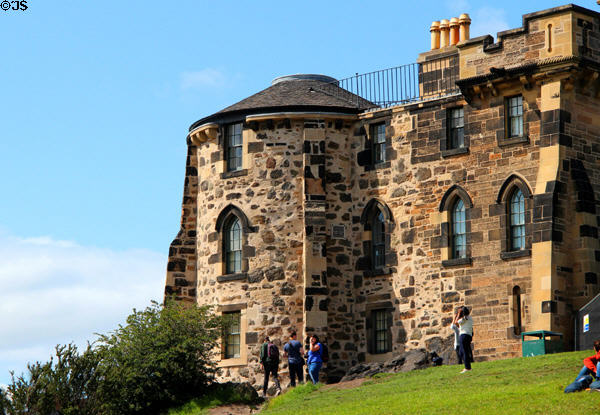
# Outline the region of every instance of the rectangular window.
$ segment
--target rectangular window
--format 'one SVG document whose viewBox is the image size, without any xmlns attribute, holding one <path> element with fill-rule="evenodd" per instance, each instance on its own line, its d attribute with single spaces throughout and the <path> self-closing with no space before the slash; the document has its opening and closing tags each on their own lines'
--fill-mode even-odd
<svg viewBox="0 0 600 415">
<path fill-rule="evenodd" d="M 506 99 L 506 137 L 509 138 L 519 137 L 523 136 L 523 111 L 522 96 L 518 96 L 510 97 Z"/>
<path fill-rule="evenodd" d="M 373 342 L 374 346 L 373 353 L 376 354 L 386 353 L 390 351 L 390 328 L 391 312 L 386 309 L 381 310 L 373 310 L 371 314 L 373 327 L 373 333 L 374 337 Z"/>
<path fill-rule="evenodd" d="M 226 128 L 226 149 L 227 171 L 237 171 L 242 169 L 242 124 L 240 123 L 228 125 Z"/>
<path fill-rule="evenodd" d="M 456 149 L 465 147 L 464 138 L 464 108 L 455 108 L 449 110 L 447 123 L 448 127 L 448 149 Z"/>
<path fill-rule="evenodd" d="M 371 134 L 373 146 L 373 164 L 381 163 L 386 161 L 386 150 L 385 127 L 385 123 L 380 123 L 371 126 Z"/>
<path fill-rule="evenodd" d="M 240 357 L 241 322 L 241 311 L 235 311 L 231 312 L 223 313 L 223 316 L 229 319 L 228 321 L 229 325 L 225 331 L 223 338 L 224 345 L 223 343 L 224 358 L 227 359 Z"/>
</svg>

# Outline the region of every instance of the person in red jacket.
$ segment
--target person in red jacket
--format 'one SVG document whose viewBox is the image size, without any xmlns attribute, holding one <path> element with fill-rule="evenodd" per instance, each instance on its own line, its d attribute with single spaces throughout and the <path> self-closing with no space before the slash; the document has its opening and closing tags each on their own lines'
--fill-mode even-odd
<svg viewBox="0 0 600 415">
<path fill-rule="evenodd" d="M 598 379 L 600 378 L 600 340 L 596 340 L 594 343 L 594 349 L 597 353 L 593 356 L 587 357 L 583 360 L 584 365 L 578 375 L 576 379 L 578 379 L 583 376 L 591 375 Z"/>
</svg>

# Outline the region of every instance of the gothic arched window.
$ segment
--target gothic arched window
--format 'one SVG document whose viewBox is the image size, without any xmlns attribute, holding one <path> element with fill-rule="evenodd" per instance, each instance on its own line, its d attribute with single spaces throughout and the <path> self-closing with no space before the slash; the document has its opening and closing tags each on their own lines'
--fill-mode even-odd
<svg viewBox="0 0 600 415">
<path fill-rule="evenodd" d="M 467 248 L 466 235 L 466 221 L 465 206 L 463 200 L 459 198 L 457 198 L 453 206 L 451 217 L 451 249 L 452 259 L 465 258 L 467 257 L 466 246 Z"/>
<path fill-rule="evenodd" d="M 226 223 L 223 232 L 224 232 L 224 236 L 223 240 L 224 244 L 225 268 L 226 274 L 233 274 L 241 272 L 242 268 L 242 230 L 239 219 L 233 215 Z"/>
<path fill-rule="evenodd" d="M 385 221 L 384 214 L 378 209 L 376 209 L 373 216 L 372 223 L 372 248 L 373 250 L 372 255 L 373 265 L 374 269 L 381 269 L 385 264 Z"/>
<path fill-rule="evenodd" d="M 509 231 L 510 237 L 510 251 L 516 251 L 525 249 L 525 199 L 521 190 L 517 188 L 513 193 L 510 199 L 509 209 L 510 225 Z"/>
<path fill-rule="evenodd" d="M 511 176 L 507 178 L 500 188 L 495 205 L 490 206 L 490 217 L 499 216 L 499 224 L 502 232 L 498 235 L 501 243 L 501 247 L 500 258 L 508 260 L 531 255 L 531 251 L 533 235 L 532 223 L 533 209 L 533 199 L 531 189 L 525 179 L 513 173 Z M 538 213 L 546 213 L 545 208 Z"/>
<path fill-rule="evenodd" d="M 360 222 L 364 228 L 364 239 L 362 240 L 363 250 L 363 256 L 357 259 L 356 269 L 364 271 L 366 276 L 373 275 L 384 275 L 392 272 L 391 267 L 397 266 L 397 257 L 394 251 L 391 247 L 391 234 L 394 228 L 393 218 L 390 210 L 384 203 L 375 199 L 373 199 L 368 202 L 363 211 L 360 218 Z"/>
</svg>

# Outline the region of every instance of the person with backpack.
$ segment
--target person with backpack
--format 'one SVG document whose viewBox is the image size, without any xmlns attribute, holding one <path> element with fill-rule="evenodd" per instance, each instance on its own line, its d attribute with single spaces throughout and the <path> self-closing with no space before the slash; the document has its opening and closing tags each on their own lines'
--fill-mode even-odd
<svg viewBox="0 0 600 415">
<path fill-rule="evenodd" d="M 299 383 L 304 383 L 304 378 L 302 369 L 304 364 L 302 344 L 297 339 L 297 335 L 296 331 L 293 331 L 290 336 L 290 341 L 284 345 L 284 356 L 288 356 L 288 362 L 290 381 L 290 385 L 295 388 L 296 384 L 296 377 Z"/>
<path fill-rule="evenodd" d="M 271 341 L 269 337 L 265 337 L 265 341 L 262 345 L 260 351 L 260 360 L 264 373 L 263 397 L 267 396 L 269 376 L 272 375 L 274 383 L 277 389 L 276 395 L 278 395 L 282 392 L 278 378 L 279 356 L 279 348 Z"/>
<path fill-rule="evenodd" d="M 318 383 L 319 377 L 319 372 L 322 366 L 324 361 L 323 359 L 324 349 L 323 345 L 319 341 L 318 335 L 311 335 L 310 342 L 308 354 L 308 362 L 307 360 L 309 374 L 313 383 L 314 384 Z"/>
</svg>

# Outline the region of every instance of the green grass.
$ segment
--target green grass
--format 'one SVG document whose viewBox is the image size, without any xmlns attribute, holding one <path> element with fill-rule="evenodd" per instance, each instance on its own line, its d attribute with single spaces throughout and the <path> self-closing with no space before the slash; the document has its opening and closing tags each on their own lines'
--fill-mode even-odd
<svg viewBox="0 0 600 415">
<path fill-rule="evenodd" d="M 350 415 L 367 414 L 371 415 L 390 414 L 577 414 L 597 412 L 600 408 L 600 392 L 583 392 L 564 395 L 563 390 L 574 379 L 581 367 L 583 358 L 594 353 L 586 351 L 535 357 L 476 363 L 470 373 L 460 374 L 461 366 L 444 366 L 406 373 L 375 376 L 358 388 L 341 390 L 305 385 L 271 400 L 261 415 L 289 414 L 332 415 L 339 414 Z"/>
<path fill-rule="evenodd" d="M 230 404 L 246 404 L 255 407 L 257 403 L 252 401 L 250 397 L 241 394 L 229 388 L 222 387 L 212 391 L 207 395 L 193 400 L 177 408 L 170 409 L 166 415 L 205 415 L 214 407 Z"/>
</svg>

